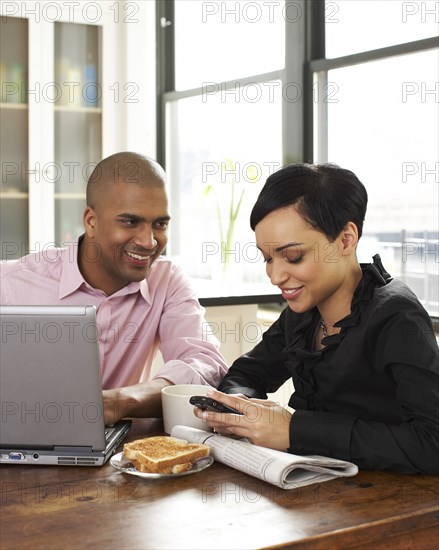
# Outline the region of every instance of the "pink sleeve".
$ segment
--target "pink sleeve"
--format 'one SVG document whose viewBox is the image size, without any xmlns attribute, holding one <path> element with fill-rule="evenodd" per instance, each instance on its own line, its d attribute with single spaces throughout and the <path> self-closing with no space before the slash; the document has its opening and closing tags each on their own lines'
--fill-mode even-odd
<svg viewBox="0 0 439 550">
<path fill-rule="evenodd" d="M 202 384 L 217 387 L 228 370 L 228 366 L 219 351 L 219 341 L 212 335 L 204 316 L 204 309 L 200 305 L 188 278 L 179 267 L 175 266 L 170 275 L 167 295 L 164 305 L 159 327 L 159 347 L 165 363 L 154 378 L 165 378 L 175 384 Z"/>
</svg>

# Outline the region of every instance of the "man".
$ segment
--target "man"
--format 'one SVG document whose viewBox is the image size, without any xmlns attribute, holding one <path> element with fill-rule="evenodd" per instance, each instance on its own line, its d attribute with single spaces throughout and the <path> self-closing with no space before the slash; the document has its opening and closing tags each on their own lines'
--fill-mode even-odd
<svg viewBox="0 0 439 550">
<path fill-rule="evenodd" d="M 205 327 L 203 312 L 186 276 L 169 260 L 160 256 L 166 246 L 169 217 L 164 170 L 154 161 L 137 153 L 125 152 L 107 157 L 96 166 L 87 185 L 87 203 L 83 218 L 85 232 L 74 246 L 64 249 L 56 248 L 29 255 L 16 262 L 1 266 L 0 296 L 2 304 L 95 305 L 97 310 L 97 324 L 102 373 L 105 422 L 111 424 L 123 417 L 161 417 L 161 389 L 169 384 L 190 383 L 217 386 L 228 369 L 218 350 L 218 342 Z M 152 362 L 158 346 L 165 363 L 153 380 L 149 380 Z"/>
</svg>

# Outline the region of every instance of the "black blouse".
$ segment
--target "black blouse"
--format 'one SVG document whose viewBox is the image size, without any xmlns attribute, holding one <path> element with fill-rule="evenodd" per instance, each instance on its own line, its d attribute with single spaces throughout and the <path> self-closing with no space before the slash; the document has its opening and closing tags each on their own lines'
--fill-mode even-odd
<svg viewBox="0 0 439 550">
<path fill-rule="evenodd" d="M 297 454 L 318 454 L 352 461 L 361 468 L 388 469 L 405 473 L 439 474 L 439 360 L 438 347 L 429 316 L 416 297 L 404 283 L 392 279 L 382 266 L 380 258 L 376 254 L 373 264 L 361 264 L 363 276 L 354 294 L 350 314 L 333 326 L 342 328 L 340 333 L 323 338 L 323 350 L 313 351 L 312 342 L 320 317 L 317 308 L 304 313 L 296 313 L 287 307 L 276 322 L 266 331 L 261 342 L 251 351 L 235 361 L 218 388 L 226 393 L 243 393 L 250 397 L 266 398 L 267 392 L 275 392 L 287 379 L 292 378 L 295 390 L 288 404 L 295 410 L 290 425 L 290 452 Z"/>
</svg>

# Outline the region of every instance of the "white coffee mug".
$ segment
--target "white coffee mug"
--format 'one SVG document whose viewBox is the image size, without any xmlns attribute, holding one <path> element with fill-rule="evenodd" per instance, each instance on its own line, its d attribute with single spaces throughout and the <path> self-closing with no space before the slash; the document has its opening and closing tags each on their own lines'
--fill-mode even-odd
<svg viewBox="0 0 439 550">
<path fill-rule="evenodd" d="M 173 427 L 177 425 L 182 425 L 209 431 L 211 430 L 206 421 L 196 417 L 194 413 L 194 406 L 189 401 L 190 397 L 196 395 L 205 395 L 210 386 L 190 384 L 185 384 L 181 385 L 173 385 L 165 387 L 161 391 L 164 431 L 169 435 Z"/>
</svg>

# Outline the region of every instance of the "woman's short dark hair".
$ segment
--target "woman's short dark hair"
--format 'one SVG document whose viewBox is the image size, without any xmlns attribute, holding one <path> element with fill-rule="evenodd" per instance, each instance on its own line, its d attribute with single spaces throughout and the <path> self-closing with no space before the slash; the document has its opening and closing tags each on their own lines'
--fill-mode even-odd
<svg viewBox="0 0 439 550">
<path fill-rule="evenodd" d="M 357 227 L 360 238 L 367 206 L 367 194 L 366 189 L 353 172 L 342 168 L 334 164 L 316 164 L 294 163 L 284 167 L 269 176 L 252 210 L 250 218 L 250 225 L 253 230 L 260 221 L 273 211 L 295 204 L 303 218 L 315 229 L 325 234 L 330 241 L 334 241 L 349 221 L 353 222 Z"/>
</svg>

